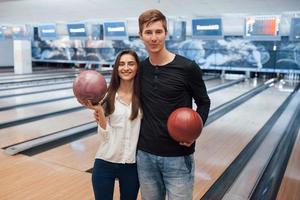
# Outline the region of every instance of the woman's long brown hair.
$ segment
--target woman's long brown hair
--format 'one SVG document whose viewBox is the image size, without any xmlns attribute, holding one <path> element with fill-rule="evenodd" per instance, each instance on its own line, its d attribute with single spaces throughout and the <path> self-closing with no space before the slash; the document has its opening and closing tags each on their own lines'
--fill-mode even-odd
<svg viewBox="0 0 300 200">
<path fill-rule="evenodd" d="M 139 60 L 137 55 L 135 51 L 129 50 L 125 50 L 121 52 L 120 52 L 116 58 L 113 69 L 110 82 L 107 93 L 102 103 L 105 112 L 105 116 L 107 116 L 113 113 L 115 109 L 115 99 L 116 93 L 120 85 L 120 78 L 118 74 L 118 70 L 121 57 L 126 54 L 132 55 L 135 59 L 137 64 L 137 72 L 135 77 L 134 78 L 133 88 L 132 101 L 132 108 L 131 113 L 130 120 L 134 120 L 138 115 L 140 107 L 140 98 L 139 77 Z"/>
</svg>

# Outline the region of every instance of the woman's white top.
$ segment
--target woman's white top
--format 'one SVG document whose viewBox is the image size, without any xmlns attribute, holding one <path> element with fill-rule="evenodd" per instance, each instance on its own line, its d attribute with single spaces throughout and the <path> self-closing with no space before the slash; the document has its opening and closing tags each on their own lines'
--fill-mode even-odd
<svg viewBox="0 0 300 200">
<path fill-rule="evenodd" d="M 142 116 L 140 112 L 136 118 L 132 121 L 129 119 L 131 114 L 131 104 L 124 103 L 118 96 L 116 93 L 115 104 L 115 111 L 110 115 L 106 117 L 106 122 L 107 122 L 105 130 L 98 125 L 98 134 L 100 134 L 100 145 L 96 154 L 96 158 L 102 159 L 110 162 L 117 163 L 136 163 L 136 154 L 137 144 L 139 135 L 141 120 Z"/>
</svg>

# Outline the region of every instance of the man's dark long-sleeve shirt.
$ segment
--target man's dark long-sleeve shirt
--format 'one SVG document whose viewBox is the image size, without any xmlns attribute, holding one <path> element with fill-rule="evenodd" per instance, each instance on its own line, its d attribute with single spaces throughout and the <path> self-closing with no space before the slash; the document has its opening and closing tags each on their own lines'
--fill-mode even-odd
<svg viewBox="0 0 300 200">
<path fill-rule="evenodd" d="M 141 96 L 143 115 L 138 145 L 138 149 L 160 156 L 181 156 L 188 155 L 194 152 L 195 144 L 189 147 L 180 145 L 170 137 L 167 128 L 167 120 L 170 114 L 176 109 L 182 107 L 188 107 L 192 108 L 192 100 L 193 98 L 197 106 L 197 111 L 200 115 L 204 123 L 208 116 L 210 106 L 210 102 L 202 76 L 201 70 L 196 63 L 186 58 L 179 55 L 176 55 L 173 61 L 163 66 L 154 66 L 150 63 L 149 58 L 142 62 L 140 66 Z"/>
</svg>

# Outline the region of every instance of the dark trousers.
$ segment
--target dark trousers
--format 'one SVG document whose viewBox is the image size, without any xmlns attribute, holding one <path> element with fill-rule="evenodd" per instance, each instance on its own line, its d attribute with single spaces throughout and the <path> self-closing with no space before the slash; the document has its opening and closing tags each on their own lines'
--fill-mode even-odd
<svg viewBox="0 0 300 200">
<path fill-rule="evenodd" d="M 92 173 L 92 181 L 95 198 L 97 200 L 112 200 L 113 198 L 114 187 L 115 179 L 118 178 L 120 187 L 120 194 L 121 200 L 136 200 L 139 188 L 139 184 L 136 163 L 132 164 L 125 164 L 113 163 L 100 159 L 96 159 L 94 163 L 94 167 Z"/>
</svg>

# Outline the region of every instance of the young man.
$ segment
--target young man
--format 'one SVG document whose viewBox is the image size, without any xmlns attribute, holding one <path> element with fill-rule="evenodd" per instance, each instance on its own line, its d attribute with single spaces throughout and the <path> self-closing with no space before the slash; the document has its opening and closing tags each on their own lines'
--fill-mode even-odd
<svg viewBox="0 0 300 200">
<path fill-rule="evenodd" d="M 138 144 L 137 161 L 142 200 L 164 200 L 167 192 L 170 200 L 192 200 L 194 177 L 194 160 L 193 155 L 195 148 L 195 142 L 189 143 L 179 143 L 173 140 L 169 135 L 167 128 L 167 120 L 172 111 L 180 107 L 192 107 L 192 100 L 193 98 L 197 106 L 197 111 L 205 123 L 208 115 L 210 104 L 210 100 L 207 94 L 206 88 L 202 78 L 202 73 L 198 65 L 194 62 L 184 57 L 169 52 L 165 47 L 165 41 L 167 34 L 167 24 L 165 16 L 159 10 L 148 10 L 141 14 L 139 18 L 139 33 L 149 54 L 148 58 L 142 62 L 140 67 L 141 73 L 141 97 L 143 116 Z"/>
</svg>

